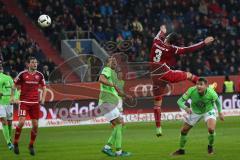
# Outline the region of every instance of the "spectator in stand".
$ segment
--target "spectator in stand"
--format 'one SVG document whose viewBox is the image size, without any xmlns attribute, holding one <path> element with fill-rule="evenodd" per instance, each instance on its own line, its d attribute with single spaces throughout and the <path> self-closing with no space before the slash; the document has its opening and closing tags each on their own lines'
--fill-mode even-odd
<svg viewBox="0 0 240 160">
<path fill-rule="evenodd" d="M 227 76 L 226 74 L 225 79 L 223 86 L 223 93 L 233 93 L 235 90 L 234 82 L 231 80 L 230 79 L 228 75 Z"/>
<path fill-rule="evenodd" d="M 223 1 L 221 0 L 213 0 L 209 1 L 203 0 L 196 1 L 196 0 L 183 1 L 175 0 L 170 1 L 144 0 L 144 2 L 138 0 L 102 1 L 68 1 L 60 0 L 50 1 L 38 0 L 35 4 L 31 1 L 20 0 L 20 2 L 30 16 L 35 20 L 40 13 L 46 13 L 54 17 L 51 27 L 43 30 L 57 48 L 60 48 L 60 42 L 65 32 L 78 27 L 84 30 L 88 30 L 93 32 L 100 37 L 101 42 L 112 40 L 120 41 L 125 40 L 129 40 L 133 42 L 133 49 L 126 51 L 131 61 L 137 61 L 141 60 L 140 56 L 143 48 L 145 49 L 144 43 L 147 45 L 146 56 L 151 46 L 151 42 L 155 35 L 160 24 L 168 24 L 169 29 L 174 29 L 174 31 L 180 33 L 182 38 L 179 42 L 180 46 L 188 45 L 200 40 L 208 35 L 213 35 L 216 40 L 211 48 L 207 48 L 202 52 L 181 56 L 177 59 L 182 62 L 180 68 L 185 68 L 190 70 L 190 72 L 197 74 L 197 72 L 207 76 L 216 75 L 237 74 L 240 61 L 240 32 L 240 7 L 238 0 Z M 195 69 L 196 63 L 192 60 L 197 58 L 201 55 L 201 64 L 210 64 L 206 67 L 203 67 L 199 70 Z M 136 28 L 139 28 L 139 22 L 143 30 L 140 35 L 136 33 Z M 102 26 L 102 29 L 99 33 L 98 26 Z M 234 60 L 230 60 L 229 52 Z M 232 64 L 228 66 L 225 64 Z"/>
<path fill-rule="evenodd" d="M 44 65 L 43 67 L 42 74 L 43 74 L 47 84 L 48 82 L 49 84 L 49 77 L 50 73 L 49 69 L 47 65 Z"/>
</svg>

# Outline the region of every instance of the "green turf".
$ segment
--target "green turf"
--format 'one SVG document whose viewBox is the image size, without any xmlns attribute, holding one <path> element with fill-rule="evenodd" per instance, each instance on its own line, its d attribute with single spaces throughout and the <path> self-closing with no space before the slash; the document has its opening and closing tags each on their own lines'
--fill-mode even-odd
<svg viewBox="0 0 240 160">
<path fill-rule="evenodd" d="M 186 150 L 187 154 L 180 157 L 174 157 L 170 156 L 171 152 L 175 151 L 178 147 L 179 130 L 182 123 L 181 121 L 164 121 L 163 126 L 164 136 L 157 138 L 154 134 L 155 129 L 154 127 L 154 123 L 131 123 L 127 124 L 127 127 L 124 132 L 124 150 L 132 152 L 134 156 L 128 157 L 124 157 L 124 159 L 135 160 L 165 160 L 169 159 L 174 160 L 200 160 L 207 159 L 214 160 L 212 159 L 221 160 L 219 159 L 229 160 L 238 159 L 240 148 L 239 150 L 240 142 L 240 126 L 239 117 L 229 117 L 223 122 L 218 121 L 215 148 L 215 154 L 210 156 L 207 153 L 207 130 L 205 124 L 202 122 L 194 128 L 192 130 L 189 135 Z M 7 149 L 1 133 L 0 139 L 0 160 L 27 160 L 31 159 L 36 160 L 100 160 L 121 159 L 123 158 L 110 158 L 100 152 L 111 131 L 110 125 L 93 125 L 91 126 L 79 126 L 69 127 L 47 128 L 40 128 L 39 135 L 36 146 L 37 151 L 35 158 L 29 155 L 27 148 L 29 140 L 28 136 L 30 131 L 29 129 L 24 129 L 20 142 L 20 155 L 15 155 Z"/>
</svg>

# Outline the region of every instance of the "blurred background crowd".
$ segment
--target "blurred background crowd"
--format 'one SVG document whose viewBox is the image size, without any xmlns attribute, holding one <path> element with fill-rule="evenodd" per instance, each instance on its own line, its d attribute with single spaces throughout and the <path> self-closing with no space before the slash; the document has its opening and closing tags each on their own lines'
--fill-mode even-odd
<svg viewBox="0 0 240 160">
<path fill-rule="evenodd" d="M 35 22 L 39 15 L 44 13 L 52 17 L 52 26 L 44 30 L 45 34 L 56 48 L 60 50 L 60 45 L 61 39 L 67 38 L 77 38 L 74 31 L 90 31 L 100 44 L 104 45 L 105 42 L 112 41 L 120 44 L 127 40 L 132 44 L 130 48 L 124 51 L 128 54 L 130 61 L 137 62 L 148 61 L 152 42 L 159 29 L 160 24 L 166 24 L 169 32 L 178 32 L 179 36 L 178 46 L 187 46 L 202 40 L 207 36 L 214 36 L 216 40 L 213 45 L 195 53 L 182 55 L 177 58 L 176 68 L 194 73 L 201 76 L 220 75 L 235 75 L 240 73 L 240 37 L 240 0 L 174 0 L 170 1 L 148 0 L 18 0 L 19 3 L 25 11 Z M 37 44 L 27 36 L 23 27 L 14 16 L 10 15 L 4 10 L 4 6 L 1 4 L 0 18 L 1 46 L 0 50 L 5 60 L 6 70 L 14 74 L 24 68 L 24 64 L 22 60 L 29 55 L 33 55 L 42 60 L 40 69 L 49 72 L 54 68 L 54 64 L 51 59 L 46 58 Z"/>
</svg>

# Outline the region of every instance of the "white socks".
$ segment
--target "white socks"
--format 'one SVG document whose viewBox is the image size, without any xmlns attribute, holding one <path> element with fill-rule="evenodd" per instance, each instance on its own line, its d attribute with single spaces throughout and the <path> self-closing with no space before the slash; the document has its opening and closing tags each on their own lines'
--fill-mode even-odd
<svg viewBox="0 0 240 160">
<path fill-rule="evenodd" d="M 111 149 L 111 146 L 107 145 L 105 145 L 104 148 L 107 149 Z"/>
<path fill-rule="evenodd" d="M 118 155 L 121 155 L 122 154 L 122 150 L 118 150 L 120 151 L 116 151 L 117 156 Z"/>
</svg>

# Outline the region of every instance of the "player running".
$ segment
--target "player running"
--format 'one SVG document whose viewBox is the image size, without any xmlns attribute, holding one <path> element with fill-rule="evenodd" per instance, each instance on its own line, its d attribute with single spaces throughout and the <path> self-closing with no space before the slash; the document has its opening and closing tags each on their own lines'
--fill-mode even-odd
<svg viewBox="0 0 240 160">
<path fill-rule="evenodd" d="M 189 88 L 185 94 L 179 99 L 177 103 L 178 103 L 179 107 L 187 112 L 187 114 L 184 118 L 184 122 L 183 126 L 181 130 L 180 145 L 180 149 L 173 153 L 172 155 L 181 155 L 185 154 L 185 150 L 184 149 L 187 139 L 187 135 L 191 128 L 198 122 L 203 118 L 207 125 L 209 134 L 208 137 L 209 142 L 208 147 L 208 152 L 209 154 L 213 154 L 213 148 L 215 132 L 216 122 L 216 113 L 214 107 L 215 103 L 216 104 L 220 120 L 224 121 L 224 116 L 222 112 L 222 109 L 220 101 L 217 94 L 212 87 L 208 87 L 207 82 L 207 80 L 203 78 L 200 78 L 197 82 L 196 86 Z M 191 102 L 190 108 L 185 105 L 185 102 L 189 99 L 193 100 Z"/>
<path fill-rule="evenodd" d="M 28 65 L 28 70 L 25 70 L 19 73 L 15 80 L 14 79 L 15 87 L 20 87 L 20 101 L 14 101 L 19 104 L 19 112 L 18 114 L 19 118 L 19 122 L 17 127 L 16 128 L 14 142 L 14 152 L 15 154 L 19 154 L 19 149 L 18 144 L 22 129 L 24 125 L 26 117 L 29 113 L 30 118 L 32 121 L 32 127 L 30 140 L 29 147 L 30 154 L 34 156 L 35 155 L 34 144 L 35 140 L 37 136 L 38 128 L 38 122 L 40 111 L 39 97 L 39 93 L 38 90 L 40 86 L 42 87 L 43 91 L 41 102 L 41 104 L 44 104 L 45 100 L 46 91 L 45 80 L 43 74 L 37 70 L 38 63 L 36 58 L 32 57 L 29 57 L 27 61 Z M 12 95 L 12 100 L 13 98 L 13 93 Z"/>
<path fill-rule="evenodd" d="M 3 73 L 3 68 L 1 63 L 0 66 L 0 119 L 2 123 L 2 129 L 4 137 L 7 143 L 9 149 L 11 150 L 13 149 L 13 145 L 11 139 L 12 133 L 12 129 L 13 111 L 13 105 L 11 105 L 10 100 L 11 92 L 14 82 L 13 84 L 13 80 L 10 76 Z"/>
<path fill-rule="evenodd" d="M 121 116 L 121 114 L 118 108 L 119 103 L 121 103 L 121 101 L 119 95 L 122 96 L 126 96 L 119 88 L 117 85 L 118 80 L 116 71 L 115 71 L 117 64 L 116 59 L 113 57 L 109 57 L 106 65 L 103 69 L 99 78 L 99 82 L 101 83 L 100 87 L 101 91 L 99 97 L 99 108 L 105 111 L 101 111 L 107 114 L 103 114 L 106 118 L 114 127 L 110 137 L 109 138 L 106 145 L 103 147 L 102 152 L 108 155 L 109 156 L 119 156 L 123 157 L 126 156 L 130 156 L 131 154 L 130 152 L 126 152 L 122 150 L 122 134 L 123 126 Z M 115 154 L 112 150 L 112 146 L 114 146 L 115 145 L 116 150 Z M 106 110 L 110 109 L 107 113 Z"/>
<path fill-rule="evenodd" d="M 205 40 L 195 44 L 188 47 L 178 47 L 173 44 L 179 39 L 176 33 L 170 33 L 165 39 L 165 35 L 167 31 L 165 25 L 162 25 L 159 32 L 154 39 L 153 44 L 151 50 L 150 58 L 151 64 L 151 77 L 153 81 L 154 91 L 153 89 L 154 97 L 154 114 L 156 126 L 156 134 L 158 137 L 162 135 L 161 122 L 161 112 L 162 98 L 165 88 L 168 83 L 175 83 L 186 80 L 189 80 L 196 83 L 199 78 L 191 73 L 178 70 L 171 70 L 170 67 L 174 67 L 176 64 L 176 59 L 175 55 L 185 54 L 186 53 L 193 52 L 213 42 L 215 38 L 211 37 L 204 38 Z"/>
</svg>

